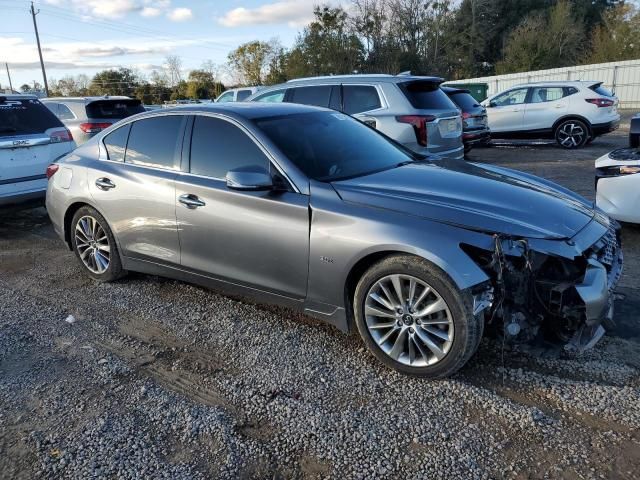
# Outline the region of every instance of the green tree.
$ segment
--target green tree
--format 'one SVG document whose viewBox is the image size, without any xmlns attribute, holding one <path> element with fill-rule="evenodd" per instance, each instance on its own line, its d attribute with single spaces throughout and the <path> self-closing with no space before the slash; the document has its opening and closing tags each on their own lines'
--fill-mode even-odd
<svg viewBox="0 0 640 480">
<path fill-rule="evenodd" d="M 202 70 L 192 70 L 189 74 L 187 82 L 186 95 L 188 98 L 195 99 L 205 99 L 214 98 L 224 90 L 224 86 L 219 82 L 218 83 L 210 71 Z"/>
<path fill-rule="evenodd" d="M 640 12 L 637 7 L 630 4 L 622 4 L 605 13 L 601 24 L 596 26 L 592 32 L 592 49 L 585 59 L 586 63 L 598 63 L 627 60 L 640 58 Z"/>
<path fill-rule="evenodd" d="M 120 68 L 116 70 L 112 69 L 99 72 L 93 77 L 88 87 L 88 91 L 90 95 L 116 95 L 133 96 L 139 84 L 139 80 L 136 75 L 131 69 L 125 68 Z"/>
<path fill-rule="evenodd" d="M 228 65 L 238 84 L 247 85 L 259 85 L 263 84 L 268 72 L 268 68 L 274 53 L 274 49 L 271 42 L 253 41 L 241 45 L 228 55 Z"/>
<path fill-rule="evenodd" d="M 575 65 L 584 52 L 585 38 L 584 24 L 581 18 L 576 17 L 568 0 L 560 0 L 549 10 L 545 12 L 537 12 L 529 15 L 509 34 L 504 50 L 504 60 L 498 63 L 496 67 L 497 73 L 507 73 L 551 68 Z"/>
</svg>

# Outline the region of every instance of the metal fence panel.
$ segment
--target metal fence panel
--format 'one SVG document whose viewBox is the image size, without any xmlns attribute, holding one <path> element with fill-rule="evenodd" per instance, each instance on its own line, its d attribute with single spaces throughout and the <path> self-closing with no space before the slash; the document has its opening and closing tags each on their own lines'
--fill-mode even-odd
<svg viewBox="0 0 640 480">
<path fill-rule="evenodd" d="M 488 95 L 492 95 L 519 84 L 542 81 L 591 80 L 601 81 L 605 87 L 611 90 L 618 96 L 620 103 L 619 109 L 640 109 L 640 59 L 626 61 L 568 67 L 484 77 L 460 80 L 451 83 L 459 84 L 470 83 L 488 83 Z"/>
</svg>

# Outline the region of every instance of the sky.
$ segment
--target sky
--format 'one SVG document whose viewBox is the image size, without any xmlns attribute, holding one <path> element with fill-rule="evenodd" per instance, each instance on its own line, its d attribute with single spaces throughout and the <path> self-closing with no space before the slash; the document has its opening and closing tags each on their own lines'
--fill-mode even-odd
<svg viewBox="0 0 640 480">
<path fill-rule="evenodd" d="M 36 0 L 33 5 L 40 12 L 36 15 L 48 80 L 84 73 L 90 76 L 101 70 L 123 66 L 136 69 L 143 75 L 161 67 L 167 54 L 181 56 L 185 73 L 210 60 L 217 64 L 225 64 L 228 53 L 242 43 L 253 40 L 269 40 L 275 37 L 286 47 L 293 43 L 298 33 L 313 17 L 313 7 L 319 0 Z M 8 88 L 8 78 L 4 63 L 8 63 L 14 90 L 25 83 L 42 82 L 29 0 L 0 0 L 0 88 Z"/>
</svg>

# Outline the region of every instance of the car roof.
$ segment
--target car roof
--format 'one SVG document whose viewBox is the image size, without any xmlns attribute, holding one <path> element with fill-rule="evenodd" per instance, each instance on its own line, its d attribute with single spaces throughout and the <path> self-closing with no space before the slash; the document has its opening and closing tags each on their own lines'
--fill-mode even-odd
<svg viewBox="0 0 640 480">
<path fill-rule="evenodd" d="M 30 94 L 4 94 L 0 93 L 0 98 L 10 100 L 37 99 L 38 99 L 38 97 L 34 95 Z"/>
<path fill-rule="evenodd" d="M 137 100 L 131 97 L 125 96 L 87 96 L 85 97 L 48 97 L 40 99 L 46 102 L 47 101 L 80 101 L 84 102 L 89 103 L 96 101 L 113 100 Z"/>
<path fill-rule="evenodd" d="M 145 112 L 138 115 L 139 118 L 148 117 L 174 112 L 185 113 L 220 113 L 243 118 L 252 119 L 302 113 L 321 112 L 319 111 L 335 112 L 329 109 L 319 107 L 290 103 L 272 103 L 250 102 L 224 102 L 226 103 L 196 104 L 186 105 Z"/>
<path fill-rule="evenodd" d="M 525 83 L 516 85 L 510 88 L 520 87 L 551 86 L 583 86 L 599 84 L 603 83 L 602 81 L 590 80 L 569 80 L 563 81 L 557 80 L 559 81 L 545 81 Z"/>
<path fill-rule="evenodd" d="M 335 75 L 323 76 L 307 77 L 289 80 L 284 84 L 287 85 L 309 82 L 320 81 L 324 83 L 338 83 L 346 80 L 357 81 L 365 80 L 370 81 L 393 83 L 397 83 L 409 81 L 421 80 L 441 83 L 445 80 L 441 77 L 429 76 L 421 76 L 406 74 L 393 75 L 387 74 L 346 74 L 344 75 Z"/>
</svg>

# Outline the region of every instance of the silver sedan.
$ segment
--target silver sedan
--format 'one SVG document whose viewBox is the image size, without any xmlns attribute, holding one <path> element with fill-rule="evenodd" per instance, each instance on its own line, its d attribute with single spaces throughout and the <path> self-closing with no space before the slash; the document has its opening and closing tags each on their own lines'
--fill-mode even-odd
<svg viewBox="0 0 640 480">
<path fill-rule="evenodd" d="M 163 275 L 208 286 L 224 292 L 285 305 L 322 319 L 346 331 L 355 327 L 372 353 L 386 365 L 408 374 L 435 377 L 449 376 L 464 365 L 474 353 L 486 326 L 509 342 L 522 342 L 547 333 L 575 351 L 592 347 L 613 320 L 612 293 L 623 266 L 617 225 L 579 196 L 545 180 L 504 169 L 415 154 L 357 120 L 336 111 L 293 104 L 238 104 L 181 107 L 135 115 L 110 128 L 50 167 L 47 206 L 55 230 L 76 255 L 85 273 L 97 281 L 113 281 L 132 271 Z"/>
</svg>

